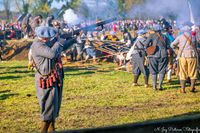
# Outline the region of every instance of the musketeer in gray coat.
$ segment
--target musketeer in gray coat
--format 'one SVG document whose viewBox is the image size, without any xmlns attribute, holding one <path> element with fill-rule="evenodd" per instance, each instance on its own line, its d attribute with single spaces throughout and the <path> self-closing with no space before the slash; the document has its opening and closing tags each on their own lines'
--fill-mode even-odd
<svg viewBox="0 0 200 133">
<path fill-rule="evenodd" d="M 31 47 L 31 51 L 33 63 L 35 67 L 36 71 L 35 77 L 36 93 L 39 103 L 40 107 L 42 124 L 41 128 L 41 132 L 51 132 L 55 130 L 55 121 L 56 117 L 58 117 L 62 97 L 63 75 L 62 64 L 60 56 L 60 53 L 64 50 L 72 43 L 74 43 L 73 38 L 71 42 L 65 41 L 60 39 L 59 42 L 56 36 L 57 34 L 57 30 L 51 27 L 41 26 L 37 28 L 36 27 L 36 31 L 37 39 L 35 39 Z"/>
<path fill-rule="evenodd" d="M 148 55 L 149 69 L 152 76 L 152 83 L 153 89 L 157 90 L 163 90 L 162 85 L 167 69 L 168 61 L 167 46 L 170 46 L 167 44 L 168 42 L 167 38 L 163 35 L 162 35 L 161 31 L 162 29 L 160 25 L 156 24 L 153 26 L 154 33 L 149 35 L 149 36 L 145 42 L 144 43 L 147 47 L 152 46 L 152 45 L 156 47 L 155 51 L 151 54 Z M 159 75 L 159 79 L 158 86 L 157 85 L 157 78 Z"/>
<path fill-rule="evenodd" d="M 131 48 L 127 55 L 127 60 L 129 57 L 133 57 L 131 58 L 132 66 L 132 70 L 134 71 L 132 71 L 134 75 L 134 80 L 132 85 L 135 86 L 139 85 L 138 84 L 137 82 L 138 82 L 139 77 L 141 73 L 144 75 L 145 87 L 148 87 L 148 78 L 149 74 L 147 66 L 145 66 L 145 57 L 146 55 L 144 42 L 146 41 L 146 37 L 145 36 L 146 30 L 142 30 L 144 29 L 137 31 L 138 36 L 135 42 Z"/>
</svg>

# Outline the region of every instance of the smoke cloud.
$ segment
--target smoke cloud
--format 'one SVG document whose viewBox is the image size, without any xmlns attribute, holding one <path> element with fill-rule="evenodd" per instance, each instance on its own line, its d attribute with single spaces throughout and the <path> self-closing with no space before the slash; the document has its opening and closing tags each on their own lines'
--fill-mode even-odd
<svg viewBox="0 0 200 133">
<path fill-rule="evenodd" d="M 109 18 L 118 16 L 118 5 L 116 0 L 100 0 L 102 1 L 98 0 L 82 0 L 82 4 L 81 4 L 82 6 L 80 7 L 83 7 L 83 4 L 86 11 L 87 9 L 87 15 L 83 16 L 85 17 L 85 19 L 93 20 L 98 19 L 107 19 Z"/>
<path fill-rule="evenodd" d="M 71 25 L 75 25 L 80 23 L 80 20 L 77 14 L 75 14 L 75 12 L 71 9 L 67 9 L 64 14 L 63 17 L 65 22 L 66 22 Z"/>
<path fill-rule="evenodd" d="M 143 18 L 148 19 L 155 18 L 159 18 L 162 16 L 167 18 L 169 17 L 174 19 L 178 21 L 179 22 L 189 21 L 190 19 L 189 7 L 188 6 L 187 0 L 144 0 L 146 1 L 142 4 L 134 5 L 131 10 L 128 11 L 124 13 L 129 18 Z M 81 22 L 89 20 L 102 19 L 106 19 L 116 17 L 121 18 L 119 15 L 118 4 L 116 0 L 100 0 L 102 1 L 96 0 L 81 0 L 81 4 L 78 9 L 74 11 L 71 9 L 66 10 L 64 15 L 63 16 L 65 21 L 66 21 L 70 24 L 77 24 Z M 189 0 L 190 1 L 191 3 L 192 11 L 194 15 L 195 19 L 199 21 L 200 15 L 199 9 L 200 5 L 200 0 Z"/>
<path fill-rule="evenodd" d="M 93 21 L 97 19 L 101 19 L 103 20 L 111 18 L 116 17 L 119 15 L 118 12 L 118 6 L 116 0 L 81 0 L 81 2 L 80 6 L 76 9 L 74 10 L 70 9 L 66 10 L 63 16 L 65 23 L 66 21 L 69 25 L 70 26 L 78 24 L 82 22 L 89 21 Z"/>
<path fill-rule="evenodd" d="M 135 18 L 133 17 L 146 18 L 159 18 L 160 16 L 169 17 L 175 18 L 177 21 L 188 21 L 190 20 L 189 11 L 187 0 L 146 0 L 146 1 L 144 4 L 136 5 L 128 12 L 128 17 Z M 192 6 L 192 10 L 196 17 L 197 19 L 199 15 L 198 14 L 199 11 L 197 7 L 199 7 L 200 5 L 200 1 L 198 0 L 190 0 Z"/>
</svg>

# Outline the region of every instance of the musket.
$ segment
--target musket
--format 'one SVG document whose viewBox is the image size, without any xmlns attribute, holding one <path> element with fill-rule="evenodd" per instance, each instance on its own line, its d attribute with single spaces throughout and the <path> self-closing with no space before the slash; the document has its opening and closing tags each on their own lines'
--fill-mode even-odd
<svg viewBox="0 0 200 133">
<path fill-rule="evenodd" d="M 116 18 L 111 18 L 113 19 L 110 19 L 98 22 L 94 24 L 89 25 L 78 29 L 71 32 L 65 33 L 60 35 L 60 38 L 65 38 L 63 39 L 68 38 L 69 38 L 73 36 L 74 35 L 80 34 L 78 33 L 81 31 L 89 31 L 95 29 L 95 28 L 100 26 L 103 27 L 103 25 L 110 23 L 116 20 Z"/>
</svg>

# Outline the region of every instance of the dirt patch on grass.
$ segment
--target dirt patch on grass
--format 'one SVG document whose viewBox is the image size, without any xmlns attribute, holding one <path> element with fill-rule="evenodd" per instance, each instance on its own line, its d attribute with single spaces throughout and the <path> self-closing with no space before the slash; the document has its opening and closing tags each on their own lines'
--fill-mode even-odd
<svg viewBox="0 0 200 133">
<path fill-rule="evenodd" d="M 28 53 L 33 40 L 22 39 L 20 40 L 8 40 L 5 45 L 4 47 L 2 56 L 3 60 L 27 60 L 28 58 Z"/>
</svg>

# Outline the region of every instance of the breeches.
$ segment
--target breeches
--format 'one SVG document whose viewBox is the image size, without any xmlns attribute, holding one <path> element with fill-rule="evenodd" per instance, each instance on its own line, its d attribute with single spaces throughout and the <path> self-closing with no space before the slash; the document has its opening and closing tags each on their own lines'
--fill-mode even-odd
<svg viewBox="0 0 200 133">
<path fill-rule="evenodd" d="M 140 54 L 134 54 L 132 57 L 132 67 L 133 71 L 132 69 L 133 74 L 138 75 L 141 73 L 145 74 L 144 75 L 144 76 L 148 76 L 148 72 L 149 74 L 148 69 L 144 64 L 145 57 L 144 59 L 143 55 L 141 58 L 139 55 Z"/>
<path fill-rule="evenodd" d="M 154 75 L 161 74 L 165 74 L 167 69 L 168 63 L 168 58 L 167 57 L 161 58 L 159 58 L 149 57 L 149 69 L 151 74 Z"/>
<path fill-rule="evenodd" d="M 183 57 L 179 58 L 179 72 L 180 80 L 186 80 L 189 76 L 190 78 L 191 79 L 197 79 L 197 59 L 195 58 L 186 58 Z"/>
</svg>

